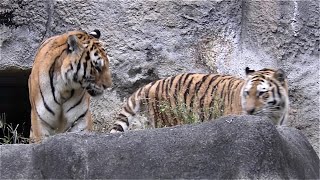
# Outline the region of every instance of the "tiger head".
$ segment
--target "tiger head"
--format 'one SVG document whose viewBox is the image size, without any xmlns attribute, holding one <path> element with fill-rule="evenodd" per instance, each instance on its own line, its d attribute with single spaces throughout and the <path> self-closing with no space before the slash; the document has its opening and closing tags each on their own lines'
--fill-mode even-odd
<svg viewBox="0 0 320 180">
<path fill-rule="evenodd" d="M 102 94 L 105 89 L 111 86 L 112 82 L 111 74 L 109 68 L 109 60 L 101 42 L 99 41 L 100 35 L 100 30 L 95 30 L 89 34 L 83 31 L 73 31 L 69 32 L 67 42 L 68 47 L 67 54 L 69 54 L 65 61 L 66 63 L 71 62 L 70 67 L 66 67 L 64 79 L 75 84 L 79 84 L 83 88 L 92 96 L 97 96 Z"/>
<path fill-rule="evenodd" d="M 245 113 L 251 115 L 259 115 L 266 116 L 272 119 L 274 123 L 279 125 L 283 124 L 286 120 L 288 111 L 289 104 L 288 95 L 288 88 L 286 76 L 283 70 L 279 69 L 278 70 L 268 69 L 262 69 L 258 71 L 250 70 L 248 67 L 245 69 L 247 78 L 246 78 L 244 86 L 242 88 L 241 94 L 241 98 L 242 108 Z"/>
</svg>

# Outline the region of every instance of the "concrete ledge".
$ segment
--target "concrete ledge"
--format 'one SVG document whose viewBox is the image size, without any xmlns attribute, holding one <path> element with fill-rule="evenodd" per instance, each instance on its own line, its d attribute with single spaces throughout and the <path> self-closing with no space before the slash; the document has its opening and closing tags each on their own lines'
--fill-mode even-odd
<svg viewBox="0 0 320 180">
<path fill-rule="evenodd" d="M 193 125 L 180 126 L 175 128 L 167 128 L 148 130 L 134 131 L 116 134 L 82 134 L 72 133 L 59 135 L 49 138 L 40 145 L 7 145 L 1 146 L 0 162 L 1 162 L 0 179 L 8 178 L 12 179 L 17 178 L 71 178 L 81 179 L 110 178 L 206 178 L 212 179 L 251 178 L 275 178 L 279 179 L 290 178 L 305 179 L 309 178 L 314 179 L 319 179 L 319 158 L 305 137 L 296 129 L 285 127 L 276 127 L 267 119 L 251 116 L 229 116 L 214 121 Z"/>
</svg>

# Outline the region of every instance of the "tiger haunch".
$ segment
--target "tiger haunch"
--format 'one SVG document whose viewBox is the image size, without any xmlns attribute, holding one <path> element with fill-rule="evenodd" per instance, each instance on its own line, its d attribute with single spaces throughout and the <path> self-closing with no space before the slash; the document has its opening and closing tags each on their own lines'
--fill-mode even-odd
<svg viewBox="0 0 320 180">
<path fill-rule="evenodd" d="M 266 116 L 271 118 L 275 124 L 283 125 L 287 118 L 289 105 L 287 81 L 283 70 L 263 69 L 258 71 L 250 70 L 247 67 L 246 72 L 247 77 L 245 80 L 233 76 L 217 74 L 202 74 L 188 73 L 166 78 L 152 82 L 140 88 L 128 98 L 126 103 L 119 114 L 115 123 L 110 132 L 112 133 L 126 131 L 132 123 L 134 116 L 144 108 L 149 116 L 149 122 L 152 128 L 167 126 L 172 126 L 187 123 L 186 119 L 194 119 L 200 121 L 204 121 L 231 114 L 248 114 Z"/>
<path fill-rule="evenodd" d="M 65 132 L 75 132 L 87 130 L 91 130 L 92 122 L 89 107 L 90 96 L 100 96 L 106 88 L 111 86 L 112 82 L 111 75 L 109 69 L 109 61 L 101 43 L 99 40 L 100 36 L 100 31 L 96 30 L 91 33 L 87 33 L 83 31 L 71 31 L 48 39 L 41 44 L 36 55 L 28 83 L 29 87 L 29 97 L 31 105 L 31 130 L 30 135 L 31 141 L 40 141 L 43 137 Z"/>
</svg>

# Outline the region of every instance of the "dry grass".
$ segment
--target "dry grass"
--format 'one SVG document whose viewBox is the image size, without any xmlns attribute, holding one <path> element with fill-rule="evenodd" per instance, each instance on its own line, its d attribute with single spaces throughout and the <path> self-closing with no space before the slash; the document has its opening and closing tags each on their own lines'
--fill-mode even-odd
<svg viewBox="0 0 320 180">
<path fill-rule="evenodd" d="M 1 128 L 4 136 L 3 138 L 0 138 L 0 144 L 25 144 L 29 142 L 29 138 L 22 137 L 24 136 L 18 132 L 17 130 L 19 126 L 19 124 L 14 127 L 12 124 L 9 124 L 3 123 Z"/>
</svg>

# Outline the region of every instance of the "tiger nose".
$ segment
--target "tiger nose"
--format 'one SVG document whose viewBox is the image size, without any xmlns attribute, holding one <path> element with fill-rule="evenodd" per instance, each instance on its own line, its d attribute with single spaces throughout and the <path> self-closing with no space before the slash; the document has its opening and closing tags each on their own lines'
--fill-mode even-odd
<svg viewBox="0 0 320 180">
<path fill-rule="evenodd" d="M 251 108 L 246 110 L 249 115 L 252 115 L 254 113 L 255 109 L 256 108 Z"/>
</svg>

